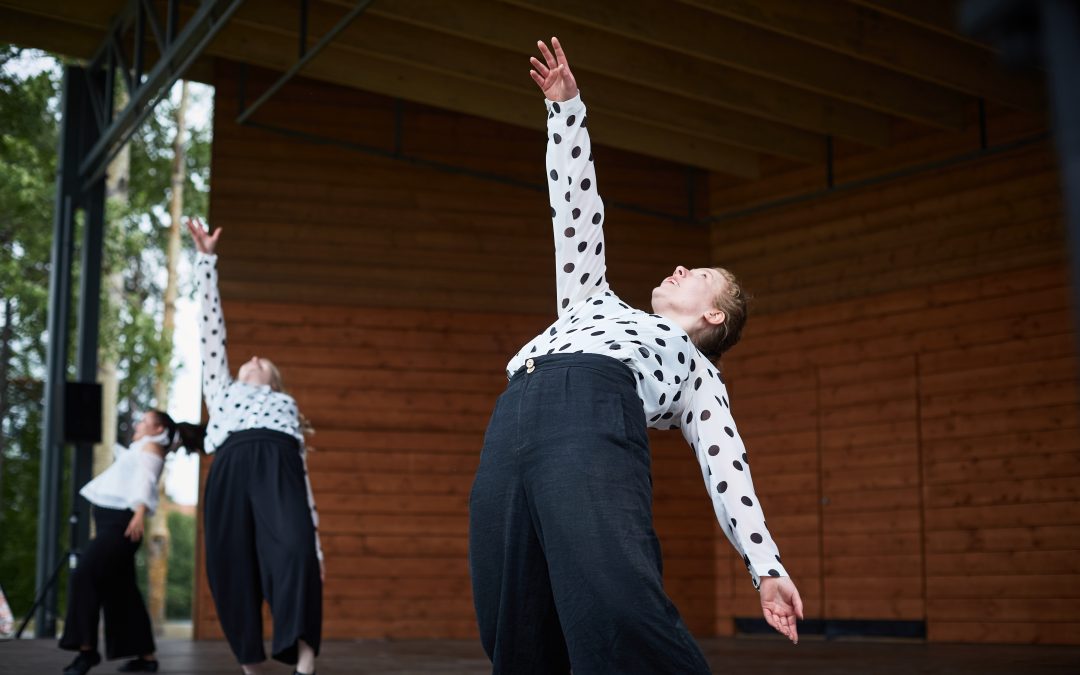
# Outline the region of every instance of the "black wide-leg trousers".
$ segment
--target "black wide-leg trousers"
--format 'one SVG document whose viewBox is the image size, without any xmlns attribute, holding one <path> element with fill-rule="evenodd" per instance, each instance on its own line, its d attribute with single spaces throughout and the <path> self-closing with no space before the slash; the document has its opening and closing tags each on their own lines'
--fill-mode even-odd
<svg viewBox="0 0 1080 675">
<path fill-rule="evenodd" d="M 540 356 L 532 360 L 533 368 L 519 370 L 498 400 L 487 431 L 470 499 L 469 562 L 482 644 L 497 674 L 595 674 L 624 673 L 693 675 L 710 672 L 706 661 L 663 588 L 661 553 L 652 518 L 651 459 L 643 408 L 637 394 L 633 372 L 620 361 L 598 354 Z"/>
<path fill-rule="evenodd" d="M 80 557 L 70 578 L 68 600 L 64 630 L 59 645 L 62 649 L 78 650 L 85 645 L 97 651 L 100 615 L 104 612 L 105 630 L 105 659 L 114 659 L 151 654 L 156 650 L 150 620 L 136 581 L 135 554 L 141 543 L 129 540 L 124 533 L 134 514 L 131 510 L 108 509 L 95 506 L 92 510 L 97 534 Z"/>
<path fill-rule="evenodd" d="M 272 657 L 289 665 L 298 662 L 298 640 L 304 640 L 318 655 L 321 640 L 322 588 L 299 442 L 288 434 L 264 429 L 234 432 L 216 452 L 206 483 L 204 506 L 204 526 L 207 575 L 219 620 L 233 653 L 241 664 L 253 664 L 265 660 L 261 608 L 264 599 L 268 602 L 273 619 Z"/>
</svg>

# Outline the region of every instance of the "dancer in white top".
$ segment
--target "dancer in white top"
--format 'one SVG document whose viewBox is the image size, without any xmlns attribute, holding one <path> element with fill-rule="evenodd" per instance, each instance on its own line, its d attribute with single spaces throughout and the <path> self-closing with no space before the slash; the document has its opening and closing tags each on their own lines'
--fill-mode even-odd
<svg viewBox="0 0 1080 675">
<path fill-rule="evenodd" d="M 721 528 L 745 563 L 769 624 L 795 642 L 803 605 L 769 532 L 751 479 L 748 454 L 737 432 L 726 387 L 713 361 L 738 342 L 746 316 L 745 299 L 734 276 L 724 268 L 677 268 L 652 291 L 652 314 L 628 306 L 608 286 L 604 234 L 605 210 L 598 191 L 586 111 L 562 49 L 554 37 L 551 49 L 538 42 L 543 61 L 533 58 L 531 76 L 545 95 L 548 114 L 547 172 L 555 246 L 557 320 L 521 349 L 507 364 L 508 388 L 498 401 L 486 437 L 470 503 L 470 563 L 482 641 L 497 673 L 665 673 L 705 673 L 709 668 L 663 589 L 659 546 L 652 528 L 650 458 L 646 428 L 680 429 L 691 447 Z"/>
<path fill-rule="evenodd" d="M 174 449 L 179 438 L 177 424 L 164 411 L 148 410 L 136 423 L 131 446 L 117 449 L 113 464 L 82 488 L 80 493 L 93 507 L 96 535 L 80 558 L 72 575 L 64 631 L 59 644 L 62 649 L 79 651 L 78 657 L 63 671 L 67 675 L 82 675 L 102 660 L 97 650 L 99 613 L 104 610 L 106 659 L 135 657 L 120 667 L 120 672 L 156 672 L 158 667 L 150 620 L 136 583 L 134 557 L 143 537 L 145 516 L 155 514 L 158 502 L 158 483 L 167 453 Z"/>
</svg>

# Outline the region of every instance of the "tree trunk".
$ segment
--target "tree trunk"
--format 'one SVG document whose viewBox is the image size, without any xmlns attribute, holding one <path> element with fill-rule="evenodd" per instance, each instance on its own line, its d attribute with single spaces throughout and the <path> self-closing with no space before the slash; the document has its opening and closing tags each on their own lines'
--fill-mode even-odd
<svg viewBox="0 0 1080 675">
<path fill-rule="evenodd" d="M 98 475 L 111 465 L 117 440 L 118 403 L 119 391 L 117 356 L 111 347 L 103 345 L 99 350 L 98 379 L 102 386 L 102 441 L 93 448 L 93 475 Z M 130 146 L 126 143 L 108 166 L 106 177 L 106 202 L 126 205 L 129 199 L 130 161 Z M 122 304 L 124 293 L 122 272 L 110 269 L 103 278 L 103 314 Z M 121 92 L 118 97 L 117 106 L 122 107 L 126 102 L 126 94 Z"/>
<path fill-rule="evenodd" d="M 178 293 L 177 267 L 181 246 L 181 221 L 183 209 L 183 193 L 186 176 L 186 159 L 183 138 L 185 127 L 185 117 L 188 98 L 188 81 L 182 81 L 180 102 L 176 112 L 176 133 L 173 145 L 174 158 L 171 179 L 171 190 L 169 207 L 170 225 L 167 253 L 167 281 L 165 290 L 162 335 L 166 344 L 171 344 L 175 328 L 175 305 Z M 169 387 L 171 380 L 171 363 L 158 363 L 155 391 L 158 407 L 164 410 L 168 407 Z"/>
<path fill-rule="evenodd" d="M 174 151 L 169 209 L 170 215 L 170 226 L 167 253 L 167 278 L 164 301 L 164 312 L 162 328 L 164 342 L 171 346 L 175 329 L 175 305 L 178 293 L 177 267 L 181 246 L 181 224 L 186 165 L 184 140 L 186 111 L 188 100 L 188 83 L 185 79 L 181 84 L 181 96 L 176 112 L 176 131 L 173 144 Z M 165 492 L 163 479 L 159 485 L 159 509 L 150 522 L 148 556 L 149 573 L 148 594 L 148 611 L 159 635 L 165 625 L 169 547 L 168 514 L 172 505 Z M 155 395 L 159 409 L 167 410 L 171 380 L 171 362 L 157 363 L 157 375 L 155 383 Z"/>
</svg>

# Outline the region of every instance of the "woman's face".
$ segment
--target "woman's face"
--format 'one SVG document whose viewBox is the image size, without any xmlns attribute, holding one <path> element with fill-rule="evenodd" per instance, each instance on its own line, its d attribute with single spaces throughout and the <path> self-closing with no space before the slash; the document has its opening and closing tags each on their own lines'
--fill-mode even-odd
<svg viewBox="0 0 1080 675">
<path fill-rule="evenodd" d="M 270 385 L 273 378 L 273 367 L 270 360 L 253 356 L 250 360 L 241 365 L 238 372 L 238 381 L 257 386 Z"/>
<path fill-rule="evenodd" d="M 722 275 L 713 268 L 701 268 L 689 269 L 677 265 L 671 276 L 667 277 L 652 291 L 652 306 L 654 313 L 674 318 L 684 318 L 695 322 L 711 312 L 716 312 L 715 301 L 717 297 L 724 288 L 726 281 Z"/>
<path fill-rule="evenodd" d="M 133 441 L 149 436 L 155 436 L 165 432 L 165 428 L 158 419 L 156 414 L 152 411 L 146 411 L 141 414 L 134 426 Z"/>
</svg>

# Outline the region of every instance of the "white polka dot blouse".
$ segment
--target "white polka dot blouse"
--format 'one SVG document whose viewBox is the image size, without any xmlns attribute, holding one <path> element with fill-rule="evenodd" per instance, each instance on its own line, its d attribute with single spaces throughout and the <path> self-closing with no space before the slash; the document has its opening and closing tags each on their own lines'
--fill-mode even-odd
<svg viewBox="0 0 1080 675">
<path fill-rule="evenodd" d="M 206 452 L 211 453 L 223 444 L 232 432 L 253 429 L 269 429 L 285 433 L 297 438 L 300 444 L 308 502 L 315 530 L 316 548 L 319 560 L 324 559 L 318 533 L 319 520 L 307 470 L 306 451 L 297 405 L 294 399 L 287 394 L 273 390 L 268 386 L 256 386 L 234 380 L 230 374 L 226 352 L 226 332 L 223 313 L 221 308 L 216 267 L 217 256 L 198 253 L 196 261 L 197 292 L 200 300 L 200 314 L 199 319 L 202 366 L 203 396 L 210 415 L 204 445 Z"/>
<path fill-rule="evenodd" d="M 693 344 L 681 328 L 662 317 L 630 307 L 611 291 L 607 282 L 603 226 L 605 216 L 603 203 L 598 192 L 585 107 L 579 96 L 564 102 L 547 101 L 548 115 L 547 170 L 556 255 L 557 321 L 522 348 L 506 365 L 510 377 L 532 356 L 565 353 L 604 354 L 621 360 L 636 374 L 637 388 L 650 427 L 661 429 L 680 429 L 694 452 L 721 528 L 746 564 L 756 588 L 762 576 L 788 576 L 767 526 L 751 478 L 747 452 L 733 420 L 728 393 L 718 370 Z"/>
</svg>

